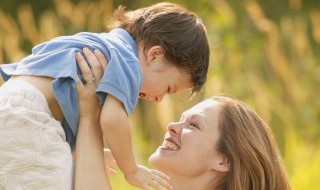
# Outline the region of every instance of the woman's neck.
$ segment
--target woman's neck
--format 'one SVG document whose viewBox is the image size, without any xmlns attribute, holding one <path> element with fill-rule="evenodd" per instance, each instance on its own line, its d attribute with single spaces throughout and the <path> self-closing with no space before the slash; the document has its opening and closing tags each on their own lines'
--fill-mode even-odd
<svg viewBox="0 0 320 190">
<path fill-rule="evenodd" d="M 169 177 L 170 175 L 170 179 L 169 183 L 173 186 L 173 190 L 207 190 L 211 189 L 209 190 L 213 189 L 211 188 L 214 183 L 214 177 L 213 175 L 205 174 L 198 176 L 182 176 L 177 174 L 165 172 Z"/>
</svg>

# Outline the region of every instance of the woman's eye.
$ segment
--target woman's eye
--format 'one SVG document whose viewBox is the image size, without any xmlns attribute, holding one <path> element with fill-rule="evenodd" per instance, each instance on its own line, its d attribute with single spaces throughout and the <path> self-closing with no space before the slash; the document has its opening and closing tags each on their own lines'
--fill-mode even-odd
<svg viewBox="0 0 320 190">
<path fill-rule="evenodd" d="M 199 129 L 198 125 L 195 123 L 190 123 L 190 125 L 191 127 Z"/>
</svg>

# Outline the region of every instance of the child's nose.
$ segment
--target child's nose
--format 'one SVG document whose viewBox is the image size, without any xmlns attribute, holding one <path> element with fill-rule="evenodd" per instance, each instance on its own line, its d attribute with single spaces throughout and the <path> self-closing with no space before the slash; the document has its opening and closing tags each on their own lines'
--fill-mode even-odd
<svg viewBox="0 0 320 190">
<path fill-rule="evenodd" d="M 165 95 L 159 95 L 161 96 L 156 96 L 155 100 L 158 104 L 159 103 L 163 100 L 164 96 Z"/>
</svg>

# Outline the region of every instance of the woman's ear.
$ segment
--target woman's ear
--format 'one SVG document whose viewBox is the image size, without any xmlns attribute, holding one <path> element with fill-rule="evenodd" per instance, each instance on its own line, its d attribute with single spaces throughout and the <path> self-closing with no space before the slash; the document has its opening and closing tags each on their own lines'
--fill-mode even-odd
<svg viewBox="0 0 320 190">
<path fill-rule="evenodd" d="M 155 59 L 158 57 L 163 56 L 164 56 L 164 49 L 160 46 L 152 46 L 147 52 L 147 62 L 150 63 Z"/>
<path fill-rule="evenodd" d="M 220 172 L 225 172 L 229 171 L 230 167 L 229 160 L 228 158 L 224 156 L 220 156 L 219 159 L 214 160 L 211 167 L 212 169 Z"/>
</svg>

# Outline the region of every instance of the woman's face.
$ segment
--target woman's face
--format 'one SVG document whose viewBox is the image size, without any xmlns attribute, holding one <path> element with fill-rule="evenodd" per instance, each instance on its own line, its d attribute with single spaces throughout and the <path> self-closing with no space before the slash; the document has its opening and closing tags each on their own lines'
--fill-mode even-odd
<svg viewBox="0 0 320 190">
<path fill-rule="evenodd" d="M 179 175 L 192 177 L 195 176 L 200 175 L 204 172 L 213 170 L 215 165 L 221 163 L 221 154 L 217 152 L 215 147 L 220 135 L 219 136 L 218 124 L 219 110 L 220 108 L 219 103 L 211 99 L 208 99 L 196 105 L 182 114 L 179 122 L 170 123 L 167 128 L 167 132 L 165 136 L 163 144 L 159 146 L 155 153 L 152 154 L 149 160 L 151 165 L 164 172 L 175 173 Z"/>
</svg>

